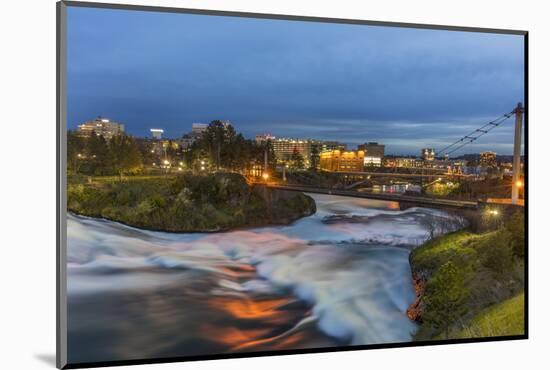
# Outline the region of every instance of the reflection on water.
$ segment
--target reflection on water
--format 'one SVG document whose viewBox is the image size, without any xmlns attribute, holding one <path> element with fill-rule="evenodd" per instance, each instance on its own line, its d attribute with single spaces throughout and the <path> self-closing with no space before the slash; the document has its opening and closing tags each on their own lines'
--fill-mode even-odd
<svg viewBox="0 0 550 370">
<path fill-rule="evenodd" d="M 420 220 L 434 210 L 423 209 L 396 210 L 395 203 L 333 196 L 312 195 L 317 203 L 318 213 L 287 226 L 268 227 L 213 234 L 174 234 L 139 230 L 108 221 L 72 216 L 68 220 L 68 297 L 69 359 L 70 363 L 198 355 L 231 352 L 305 348 L 409 341 L 416 326 L 404 314 L 414 297 L 408 260 L 409 248 L 425 240 L 427 233 Z"/>
</svg>

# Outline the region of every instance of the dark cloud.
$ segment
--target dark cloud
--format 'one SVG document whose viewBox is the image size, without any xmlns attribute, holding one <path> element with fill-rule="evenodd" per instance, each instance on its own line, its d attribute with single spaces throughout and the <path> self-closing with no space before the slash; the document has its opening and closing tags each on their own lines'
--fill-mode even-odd
<svg viewBox="0 0 550 370">
<path fill-rule="evenodd" d="M 207 122 L 217 118 L 230 120 L 249 138 L 261 132 L 270 132 L 276 135 L 336 139 L 352 144 L 375 140 L 383 141 L 391 151 L 416 153 L 421 146 L 444 145 L 483 123 L 511 110 L 516 103 L 523 100 L 523 38 L 519 36 L 303 22 L 80 8 L 69 8 L 68 52 L 69 128 L 100 114 L 125 123 L 128 131 L 136 135 L 147 135 L 150 127 L 163 127 L 168 135 L 176 137 L 189 130 L 191 122 Z M 498 148 L 498 152 L 511 152 L 512 124 L 508 122 L 470 150 Z"/>
</svg>

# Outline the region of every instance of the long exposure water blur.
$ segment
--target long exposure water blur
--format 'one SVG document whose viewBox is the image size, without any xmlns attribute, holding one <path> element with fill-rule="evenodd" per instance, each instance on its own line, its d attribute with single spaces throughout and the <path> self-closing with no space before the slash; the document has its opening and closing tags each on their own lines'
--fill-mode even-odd
<svg viewBox="0 0 550 370">
<path fill-rule="evenodd" d="M 317 348 L 329 346 L 403 342 L 410 341 L 417 327 L 406 315 L 406 309 L 415 298 L 408 259 L 410 249 L 426 240 L 428 233 L 422 221 L 426 216 L 441 215 L 439 211 L 415 207 L 401 212 L 397 203 L 324 195 L 311 195 L 316 201 L 317 213 L 287 226 L 267 227 L 219 233 L 197 233 L 177 234 L 140 230 L 109 221 L 70 215 L 68 221 L 68 345 L 71 363 L 122 360 L 286 349 Z"/>
</svg>

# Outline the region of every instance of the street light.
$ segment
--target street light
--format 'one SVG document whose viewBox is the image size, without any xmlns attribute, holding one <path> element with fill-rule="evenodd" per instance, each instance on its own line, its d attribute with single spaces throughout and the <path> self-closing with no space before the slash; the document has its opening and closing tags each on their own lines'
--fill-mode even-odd
<svg viewBox="0 0 550 370">
<path fill-rule="evenodd" d="M 268 180 L 269 176 L 269 174 L 268 173 L 264 173 L 263 172 L 262 177 L 266 182 Z"/>
<path fill-rule="evenodd" d="M 516 186 L 519 188 L 523 187 L 523 182 L 520 180 L 519 179 L 516 183 Z"/>
</svg>

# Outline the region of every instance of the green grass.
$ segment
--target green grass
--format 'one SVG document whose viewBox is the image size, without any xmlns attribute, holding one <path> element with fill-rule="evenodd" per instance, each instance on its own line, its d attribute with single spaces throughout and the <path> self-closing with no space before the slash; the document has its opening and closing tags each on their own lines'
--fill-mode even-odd
<svg viewBox="0 0 550 370">
<path fill-rule="evenodd" d="M 524 335 L 524 313 L 525 299 L 524 292 L 521 293 L 498 304 L 492 306 L 484 310 L 475 316 L 473 320 L 456 336 L 459 338 L 492 337 L 499 336 Z"/>
<path fill-rule="evenodd" d="M 423 322 L 415 336 L 415 340 L 445 339 L 445 330 L 442 328 L 437 309 L 429 306 L 430 298 L 433 303 L 439 297 L 444 297 L 446 292 L 445 283 L 439 289 L 430 289 L 439 276 L 439 269 L 450 261 L 456 268 L 459 278 L 463 283 L 466 298 L 463 309 L 457 312 L 453 321 L 449 323 L 448 331 L 449 339 L 477 336 L 512 335 L 522 331 L 518 323 L 523 323 L 523 311 L 518 310 L 518 303 L 521 299 L 520 295 L 524 288 L 524 266 L 523 259 L 513 254 L 511 247 L 516 237 L 505 228 L 501 229 L 483 234 L 477 234 L 467 231 L 459 231 L 430 240 L 413 251 L 410 256 L 411 268 L 415 276 L 423 279 L 426 287 L 422 300 L 424 304 Z M 507 320 L 510 325 L 502 325 L 496 320 Z M 495 329 L 494 325 L 500 325 L 499 329 Z M 505 304 L 510 298 L 512 303 Z M 474 334 L 468 335 L 470 329 Z"/>
</svg>

